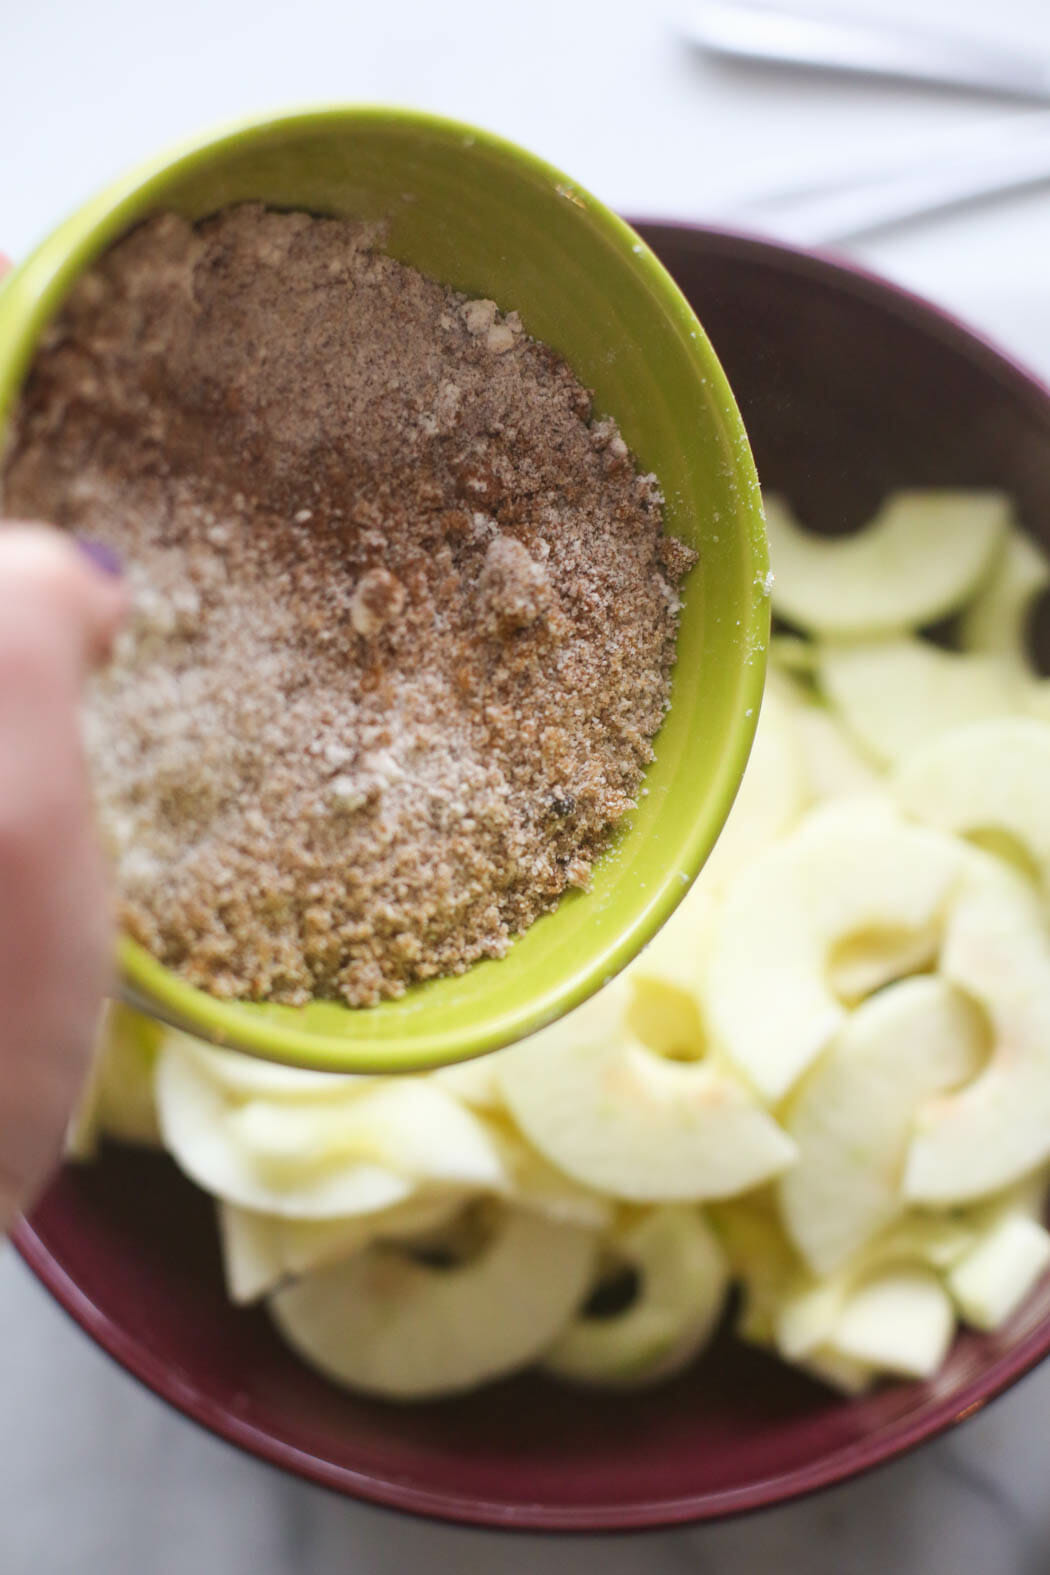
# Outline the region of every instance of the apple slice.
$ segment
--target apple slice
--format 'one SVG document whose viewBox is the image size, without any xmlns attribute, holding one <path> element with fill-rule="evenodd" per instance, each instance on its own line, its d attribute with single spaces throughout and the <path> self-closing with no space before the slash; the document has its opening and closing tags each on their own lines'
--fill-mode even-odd
<svg viewBox="0 0 1050 1575">
<path fill-rule="evenodd" d="M 1050 1264 L 1050 1233 L 1039 1223 L 1018 1212 L 1007 1212 L 951 1270 L 947 1277 L 947 1286 L 964 1321 L 980 1330 L 991 1331 L 1005 1323 L 1027 1298 Z"/>
<path fill-rule="evenodd" d="M 491 1114 L 486 1121 L 508 1180 L 504 1195 L 519 1207 L 533 1210 L 556 1222 L 577 1225 L 597 1230 L 607 1230 L 613 1223 L 616 1207 L 613 1201 L 562 1172 L 525 1138 L 509 1118 Z"/>
<path fill-rule="evenodd" d="M 828 1345 L 817 1348 L 795 1365 L 829 1387 L 851 1398 L 859 1397 L 869 1389 L 879 1376 L 878 1369 L 870 1364 L 846 1356 Z"/>
<path fill-rule="evenodd" d="M 796 822 L 810 801 L 805 764 L 795 731 L 792 708 L 775 688 L 767 685 L 751 752 L 740 788 L 723 830 L 701 874 L 700 883 L 708 889 L 720 887 Z"/>
<path fill-rule="evenodd" d="M 415 1180 L 500 1190 L 508 1180 L 491 1137 L 483 1121 L 435 1082 L 406 1077 L 379 1081 L 354 1097 L 317 1104 L 280 1104 L 272 1100 L 252 1100 L 229 1110 L 224 1121 L 231 1138 L 259 1170 L 276 1183 L 286 1176 L 292 1184 L 323 1169 L 351 1162 L 366 1162 L 406 1174 Z"/>
<path fill-rule="evenodd" d="M 285 1281 L 348 1257 L 376 1240 L 407 1240 L 446 1225 L 464 1206 L 468 1193 L 426 1188 L 411 1195 L 402 1203 L 367 1214 L 320 1220 L 299 1220 L 264 1214 L 219 1202 L 218 1214 L 226 1282 L 231 1299 L 240 1304 L 255 1301 Z"/>
<path fill-rule="evenodd" d="M 1050 1158 L 1050 949 L 1040 903 L 1027 884 L 987 855 L 972 853 L 967 886 L 956 900 L 946 930 L 940 965 L 943 976 L 971 994 L 986 1011 L 994 1041 L 987 1067 L 959 1092 L 928 1100 L 918 1112 L 902 1188 L 911 1201 L 932 1205 L 970 1201 L 1006 1186 Z"/>
<path fill-rule="evenodd" d="M 792 634 L 778 633 L 771 636 L 768 648 L 769 659 L 776 671 L 797 677 L 805 682 L 811 677 L 815 664 L 816 647 L 811 640 Z"/>
<path fill-rule="evenodd" d="M 1050 817 L 1046 809 L 1050 796 L 1050 721 L 1015 717 L 972 724 L 936 738 L 905 761 L 893 778 L 893 794 L 906 813 L 925 823 L 966 836 L 981 838 L 992 832 L 1013 841 L 1050 887 Z"/>
<path fill-rule="evenodd" d="M 585 1307 L 557 1338 L 542 1360 L 544 1368 L 559 1377 L 581 1383 L 612 1387 L 632 1387 L 668 1377 L 684 1368 L 707 1343 L 717 1323 L 728 1289 L 728 1267 L 723 1250 L 697 1209 L 679 1205 L 663 1205 L 613 1232 L 603 1243 L 615 1262 L 633 1271 L 638 1281 L 637 1294 L 625 1309 L 611 1315 L 589 1315 Z"/>
<path fill-rule="evenodd" d="M 372 1246 L 345 1261 L 321 1270 L 275 1292 L 269 1305 L 279 1331 L 302 1358 L 339 1384 L 391 1399 L 418 1400 L 460 1393 L 529 1365 L 553 1342 L 575 1314 L 591 1283 L 596 1263 L 597 1239 L 593 1232 L 550 1222 L 535 1214 L 511 1208 L 502 1212 L 492 1237 L 476 1256 L 451 1267 L 436 1267 L 413 1258 L 409 1251 L 390 1245 Z"/>
<path fill-rule="evenodd" d="M 1009 526 L 1009 500 L 996 492 L 933 490 L 894 493 L 867 527 L 855 534 L 836 538 L 819 537 L 802 530 L 781 498 L 766 498 L 766 516 L 771 561 L 774 569 L 773 611 L 804 630 L 826 636 L 850 638 L 898 632 L 938 621 L 967 601 L 991 567 Z"/>
<path fill-rule="evenodd" d="M 529 1141 L 561 1170 L 592 1188 L 632 1202 L 688 1201 L 727 1196 L 757 1185 L 785 1168 L 795 1155 L 792 1143 L 733 1075 L 706 1063 L 671 1062 L 644 1046 L 632 1034 L 624 1020 L 629 988 L 618 981 L 576 1013 L 506 1054 L 500 1066 L 501 1087 L 509 1109 Z"/>
<path fill-rule="evenodd" d="M 936 1274 L 926 1267 L 909 1265 L 881 1270 L 853 1291 L 846 1301 L 827 1344 L 835 1355 L 859 1362 L 885 1373 L 907 1378 L 928 1379 L 936 1373 L 945 1360 L 956 1325 L 951 1300 Z"/>
<path fill-rule="evenodd" d="M 871 792 L 878 784 L 879 775 L 874 765 L 861 754 L 835 715 L 821 705 L 810 703 L 800 706 L 794 717 L 795 729 L 805 765 L 810 795 L 815 800 L 825 800 L 850 795 L 863 795 Z"/>
<path fill-rule="evenodd" d="M 286 1273 L 280 1243 L 278 1217 L 237 1207 L 219 1200 L 216 1205 L 220 1241 L 227 1294 L 235 1304 L 244 1305 L 257 1300 L 281 1283 Z"/>
<path fill-rule="evenodd" d="M 624 973 L 623 978 L 631 990 L 624 1017 L 629 1031 L 650 1049 L 662 1055 L 698 1060 L 708 1047 L 701 1002 L 701 990 L 719 901 L 701 877 L 666 924 Z"/>
<path fill-rule="evenodd" d="M 713 1036 L 767 1100 L 781 1099 L 841 1028 L 847 1012 L 831 988 L 828 963 L 838 949 L 857 935 L 900 938 L 927 932 L 944 914 L 966 852 L 951 838 L 903 823 L 881 808 L 859 800 L 833 804 L 810 814 L 793 834 L 747 869 L 730 888 L 718 927 L 706 989 L 708 1018 Z"/>
<path fill-rule="evenodd" d="M 884 765 L 893 765 L 932 739 L 961 725 L 1024 712 L 1027 684 L 1009 664 L 994 656 L 958 654 L 916 638 L 899 637 L 850 643 L 821 643 L 817 648 L 818 684 L 851 733 L 872 758 Z"/>
<path fill-rule="evenodd" d="M 979 1238 L 981 1226 L 977 1217 L 957 1212 L 946 1214 L 920 1214 L 915 1211 L 903 1216 L 832 1270 L 818 1275 L 796 1258 L 794 1272 L 782 1274 L 769 1308 L 774 1343 L 785 1360 L 804 1364 L 819 1351 L 835 1350 L 838 1325 L 856 1291 L 887 1273 L 916 1268 L 942 1273 L 961 1260 Z"/>
<path fill-rule="evenodd" d="M 864 1003 L 848 1018 L 836 1040 L 806 1076 L 781 1121 L 799 1149 L 797 1163 L 778 1181 L 780 1206 L 787 1232 L 815 1274 L 826 1274 L 843 1264 L 904 1209 L 900 1186 L 915 1113 L 921 1102 L 972 1078 L 980 1067 L 985 1046 L 982 1016 L 966 996 L 944 980 L 933 976 L 904 979 Z"/>
<path fill-rule="evenodd" d="M 782 1227 L 775 1205 L 765 1189 L 762 1193 L 712 1206 L 707 1215 L 726 1253 L 733 1280 L 740 1286 L 741 1300 L 734 1328 L 738 1337 L 752 1344 L 768 1346 L 774 1342 L 777 1317 L 784 1295 L 797 1280 L 801 1270 L 800 1262 Z"/>
<path fill-rule="evenodd" d="M 151 1020 L 119 1002 L 106 1001 L 102 1015 L 92 1071 L 66 1138 L 66 1158 L 82 1160 L 93 1157 L 99 1136 L 107 1136 L 126 1143 L 150 1147 L 160 1146 L 161 1138 L 157 1121 L 153 1084 L 163 1030 Z"/>
<path fill-rule="evenodd" d="M 499 1109 L 501 1099 L 496 1071 L 500 1052 L 496 1051 L 467 1061 L 446 1065 L 429 1074 L 430 1079 L 470 1107 L 484 1111 Z"/>
<path fill-rule="evenodd" d="M 1003 658 L 1022 673 L 1033 673 L 1027 641 L 1027 625 L 1030 613 L 1038 597 L 1050 584 L 1050 564 L 1039 547 L 1021 529 L 1013 528 L 991 573 L 960 617 L 959 634 L 962 647 L 970 652 Z"/>
<path fill-rule="evenodd" d="M 378 1164 L 348 1159 L 340 1164 L 314 1168 L 299 1177 L 266 1173 L 230 1128 L 230 1114 L 240 1107 L 232 1104 L 224 1089 L 180 1039 L 168 1038 L 159 1056 L 155 1084 L 158 1118 L 165 1146 L 190 1178 L 218 1198 L 258 1212 L 305 1218 L 330 1218 L 382 1209 L 406 1199 L 414 1185 L 409 1177 Z"/>
<path fill-rule="evenodd" d="M 361 1091 L 377 1082 L 375 1077 L 326 1073 L 289 1067 L 241 1052 L 230 1051 L 208 1045 L 191 1036 L 167 1028 L 164 1032 L 165 1040 L 179 1044 L 229 1097 L 240 1100 L 270 1099 L 284 1103 L 341 1098 Z"/>
</svg>

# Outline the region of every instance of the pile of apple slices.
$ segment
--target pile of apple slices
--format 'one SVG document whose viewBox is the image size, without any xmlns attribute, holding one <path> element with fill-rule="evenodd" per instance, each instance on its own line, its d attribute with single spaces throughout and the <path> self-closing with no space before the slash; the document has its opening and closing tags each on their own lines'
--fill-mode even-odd
<svg viewBox="0 0 1050 1575">
<path fill-rule="evenodd" d="M 405 1400 L 458 1393 L 535 1363 L 565 1381 L 620 1387 L 667 1379 L 704 1349 L 738 1285 L 737 1333 L 841 1390 L 858 1393 L 883 1376 L 930 1378 L 944 1361 L 959 1322 L 991 1331 L 1015 1313 L 1050 1263 L 1050 1236 L 1043 1226 L 1050 1147 L 1050 699 L 1028 660 L 1024 630 L 1050 570 L 996 493 L 899 493 L 857 536 L 823 541 L 801 529 L 781 502 L 768 500 L 775 608 L 793 631 L 777 634 L 754 754 L 716 853 L 670 923 L 625 974 L 567 1019 L 511 1050 L 423 1077 L 340 1077 L 291 1071 L 207 1047 L 112 1006 L 93 1083 L 70 1142 L 85 1159 L 100 1135 L 164 1146 L 187 1175 L 216 1198 L 229 1293 L 238 1304 L 264 1299 L 288 1344 L 327 1376 L 364 1392 Z M 922 631 L 949 618 L 953 641 L 936 645 Z"/>
</svg>

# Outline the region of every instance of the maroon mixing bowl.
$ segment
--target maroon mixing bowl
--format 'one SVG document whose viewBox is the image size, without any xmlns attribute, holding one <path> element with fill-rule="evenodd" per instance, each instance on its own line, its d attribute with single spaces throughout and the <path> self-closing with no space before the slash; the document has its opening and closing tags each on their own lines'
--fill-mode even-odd
<svg viewBox="0 0 1050 1575">
<path fill-rule="evenodd" d="M 994 1337 L 962 1336 L 935 1382 L 892 1386 L 860 1400 L 845 1400 L 723 1333 L 690 1373 L 660 1388 L 633 1396 L 590 1394 L 527 1375 L 458 1401 L 402 1408 L 344 1395 L 303 1367 L 277 1338 L 262 1311 L 234 1310 L 224 1295 L 212 1205 L 162 1157 L 110 1148 L 96 1166 L 65 1169 L 15 1240 L 27 1263 L 84 1329 L 124 1367 L 189 1416 L 265 1460 L 348 1494 L 418 1513 L 506 1528 L 604 1530 L 703 1520 L 778 1503 L 881 1463 L 974 1413 L 1050 1350 L 1050 1282 L 1043 1286 L 1006 1330 Z M 1013 494 L 1030 529 L 1050 539 L 1050 392 L 958 324 L 925 303 L 847 267 L 753 240 L 681 226 L 649 224 L 640 226 L 691 299 L 714 341 L 742 407 L 764 482 L 792 497 L 802 516 L 828 529 L 862 521 L 889 487 L 938 483 L 1000 487 Z"/>
</svg>

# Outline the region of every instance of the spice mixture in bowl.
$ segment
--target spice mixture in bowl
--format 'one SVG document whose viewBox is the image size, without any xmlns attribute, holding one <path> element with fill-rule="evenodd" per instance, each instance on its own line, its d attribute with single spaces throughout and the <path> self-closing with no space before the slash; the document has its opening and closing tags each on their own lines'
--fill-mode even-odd
<svg viewBox="0 0 1050 1575">
<path fill-rule="evenodd" d="M 124 979 L 142 1005 L 200 1036 L 299 1065 L 345 1071 L 416 1069 L 493 1050 L 562 1015 L 622 968 L 675 907 L 716 839 L 741 776 L 761 697 L 770 595 L 759 492 L 743 428 L 718 362 L 686 301 L 638 236 L 555 170 L 472 128 L 395 110 L 329 110 L 263 121 L 201 142 L 118 183 L 58 229 L 0 288 L 0 418 L 8 417 L 4 509 L 44 514 L 117 547 L 127 564 L 136 610 L 112 671 L 95 686 L 89 740 L 122 893 Z"/>
<path fill-rule="evenodd" d="M 124 927 L 159 960 L 214 995 L 302 1003 L 319 995 L 361 1006 L 505 950 L 568 886 L 587 887 L 594 856 L 636 796 L 667 701 L 682 574 L 696 553 L 663 534 L 657 478 L 639 473 L 613 421 L 592 419 L 591 398 L 563 361 L 488 300 L 470 299 L 381 253 L 373 226 L 240 205 L 196 226 L 169 214 L 140 226 L 81 281 L 37 358 L 19 409 L 3 475 L 9 514 L 49 519 L 105 542 L 130 566 L 134 617 L 89 702 L 89 745 L 105 829 L 114 847 Z"/>
</svg>

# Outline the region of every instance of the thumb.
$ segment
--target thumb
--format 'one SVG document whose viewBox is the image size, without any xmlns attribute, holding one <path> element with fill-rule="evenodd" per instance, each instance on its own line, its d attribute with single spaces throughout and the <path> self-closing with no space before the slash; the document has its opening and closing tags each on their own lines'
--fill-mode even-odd
<svg viewBox="0 0 1050 1575">
<path fill-rule="evenodd" d="M 6 523 L 0 525 L 0 627 L 6 639 L 14 639 L 21 631 L 47 631 L 48 638 L 61 646 L 80 671 L 105 658 L 126 608 L 126 592 L 118 577 L 98 566 L 99 558 L 79 547 L 75 539 L 43 525 Z"/>
</svg>

